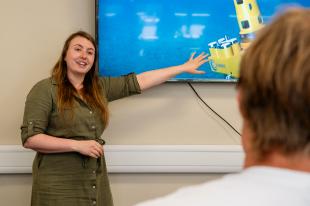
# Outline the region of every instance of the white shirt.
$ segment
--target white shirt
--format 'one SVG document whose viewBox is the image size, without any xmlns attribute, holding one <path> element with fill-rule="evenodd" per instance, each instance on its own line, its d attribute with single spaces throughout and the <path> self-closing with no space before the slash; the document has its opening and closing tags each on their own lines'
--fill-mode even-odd
<svg viewBox="0 0 310 206">
<path fill-rule="evenodd" d="M 176 192 L 165 197 L 138 204 L 137 206 L 310 206 L 310 173 L 272 167 L 255 166 L 247 169 L 238 174 L 232 174 L 224 176 L 220 179 L 205 183 L 197 186 L 193 186 L 181 189 Z"/>
</svg>

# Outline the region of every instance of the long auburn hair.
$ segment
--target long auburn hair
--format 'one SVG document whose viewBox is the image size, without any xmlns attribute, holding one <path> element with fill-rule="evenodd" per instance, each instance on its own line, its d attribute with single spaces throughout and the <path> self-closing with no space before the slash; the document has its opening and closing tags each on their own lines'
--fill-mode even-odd
<svg viewBox="0 0 310 206">
<path fill-rule="evenodd" d="M 79 31 L 70 35 L 65 42 L 61 55 L 59 59 L 55 65 L 52 70 L 52 77 L 56 82 L 58 86 L 57 91 L 57 101 L 58 111 L 62 114 L 64 114 L 64 110 L 69 108 L 73 109 L 73 104 L 74 96 L 77 95 L 77 91 L 70 82 L 67 76 L 67 65 L 65 59 L 71 41 L 76 37 L 82 37 L 90 41 L 93 45 L 95 49 L 95 54 L 94 63 L 90 69 L 85 76 L 83 83 L 83 88 L 80 94 L 81 94 L 84 100 L 90 105 L 92 109 L 97 110 L 101 113 L 102 120 L 105 124 L 105 128 L 108 122 L 109 116 L 107 102 L 106 98 L 102 94 L 102 89 L 99 83 L 97 63 L 97 49 L 95 41 L 93 37 L 89 34 L 83 31 Z"/>
</svg>

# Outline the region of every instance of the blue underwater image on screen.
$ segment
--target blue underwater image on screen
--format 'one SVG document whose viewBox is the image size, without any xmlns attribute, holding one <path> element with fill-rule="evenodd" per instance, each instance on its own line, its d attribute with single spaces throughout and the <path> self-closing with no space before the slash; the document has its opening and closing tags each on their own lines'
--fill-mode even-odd
<svg viewBox="0 0 310 206">
<path fill-rule="evenodd" d="M 231 0 L 189 0 L 97 0 L 96 8 L 97 28 L 97 38 L 99 58 L 99 71 L 102 76 L 119 76 L 132 72 L 139 73 L 149 70 L 182 64 L 187 61 L 193 51 L 197 54 L 201 52 L 209 53 L 209 61 L 199 69 L 207 73 L 195 75 L 183 73 L 175 77 L 171 81 L 222 81 L 226 82 L 237 81 L 239 74 L 239 63 L 243 52 L 248 47 L 255 37 L 255 33 L 272 19 L 274 15 L 288 7 L 297 6 L 310 7 L 310 0 Z"/>
</svg>

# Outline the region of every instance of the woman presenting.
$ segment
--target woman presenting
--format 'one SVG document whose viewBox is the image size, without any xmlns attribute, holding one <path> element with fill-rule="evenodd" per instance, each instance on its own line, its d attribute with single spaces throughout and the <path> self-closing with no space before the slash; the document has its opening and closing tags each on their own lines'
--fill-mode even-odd
<svg viewBox="0 0 310 206">
<path fill-rule="evenodd" d="M 40 81 L 32 88 L 27 97 L 25 106 L 23 122 L 21 129 L 21 136 L 24 147 L 37 151 L 33 164 L 33 180 L 31 206 L 87 206 L 91 205 L 106 206 L 112 206 L 113 202 L 108 179 L 103 149 L 104 140 L 100 138 L 107 125 L 109 117 L 107 102 L 140 93 L 146 89 L 158 85 L 179 74 L 185 72 L 193 74 L 200 74 L 204 72 L 197 69 L 207 61 L 207 55 L 201 54 L 196 57 L 192 54 L 189 60 L 181 65 L 164 68 L 145 72 L 137 75 L 131 74 L 116 78 L 106 77 L 99 77 L 96 65 L 97 57 L 97 50 L 95 42 L 90 34 L 80 31 L 69 36 L 64 45 L 60 58 L 53 68 L 51 77 Z"/>
</svg>

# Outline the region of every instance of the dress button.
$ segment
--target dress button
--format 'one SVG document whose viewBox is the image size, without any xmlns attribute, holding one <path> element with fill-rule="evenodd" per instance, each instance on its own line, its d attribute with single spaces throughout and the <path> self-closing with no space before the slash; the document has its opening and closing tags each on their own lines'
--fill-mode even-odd
<svg viewBox="0 0 310 206">
<path fill-rule="evenodd" d="M 94 174 L 97 172 L 94 170 L 91 172 Z"/>
<path fill-rule="evenodd" d="M 90 111 L 88 112 L 91 114 L 94 112 Z"/>
<path fill-rule="evenodd" d="M 94 189 L 97 187 L 94 185 L 91 187 Z"/>
<path fill-rule="evenodd" d="M 93 125 L 93 126 L 90 127 L 93 129 L 97 128 Z"/>
<path fill-rule="evenodd" d="M 92 205 L 96 205 L 96 201 L 91 202 L 94 204 Z"/>
</svg>

